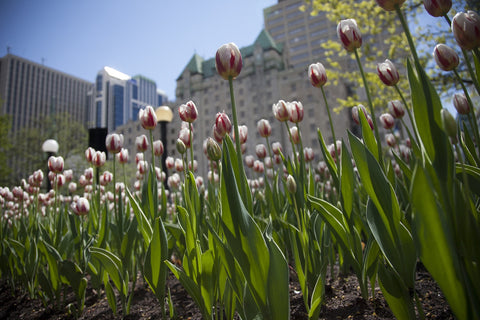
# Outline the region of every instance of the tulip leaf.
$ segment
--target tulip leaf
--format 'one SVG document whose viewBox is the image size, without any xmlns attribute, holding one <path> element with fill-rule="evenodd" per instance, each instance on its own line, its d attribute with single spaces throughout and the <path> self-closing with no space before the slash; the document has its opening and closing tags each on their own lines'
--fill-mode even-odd
<svg viewBox="0 0 480 320">
<path fill-rule="evenodd" d="M 340 172 L 341 181 L 341 194 L 343 203 L 343 207 L 347 215 L 348 219 L 350 219 L 352 213 L 353 207 L 353 203 L 355 187 L 355 179 L 352 161 L 351 162 L 352 157 L 351 157 L 349 152 L 345 146 L 345 144 L 342 140 L 341 168 L 341 174 Z"/>
<path fill-rule="evenodd" d="M 273 239 L 267 237 L 266 242 L 269 250 L 270 260 L 268 280 L 268 300 L 271 319 L 288 320 L 290 317 L 290 304 L 288 287 L 289 289 L 289 268 L 285 256 Z"/>
<path fill-rule="evenodd" d="M 144 276 L 151 289 L 158 299 L 160 303 L 163 303 L 165 292 L 165 287 L 167 272 L 167 268 L 164 261 L 168 259 L 168 252 L 166 232 L 162 221 L 160 218 L 156 218 L 153 224 L 154 229 L 153 231 L 152 240 L 149 245 L 145 256 L 144 269 Z"/>
<path fill-rule="evenodd" d="M 336 164 L 326 145 L 322 134 L 320 130 L 318 128 L 318 137 L 320 144 L 322 154 L 333 180 L 336 187 L 338 187 L 339 183 L 338 172 Z M 336 142 L 334 142 L 335 150 L 336 152 Z"/>
<path fill-rule="evenodd" d="M 146 247 L 150 244 L 153 231 L 151 225 L 149 221 L 142 210 L 136 199 L 135 199 L 131 193 L 128 188 L 126 190 L 133 210 L 135 215 L 137 219 L 139 229 L 144 239 L 144 246 Z"/>
<path fill-rule="evenodd" d="M 428 171 L 418 165 L 414 171 L 411 193 L 412 204 L 414 212 L 413 217 L 412 226 L 420 258 L 422 262 L 438 283 L 457 318 L 462 319 L 467 319 L 467 303 L 466 294 L 461 280 L 461 276 L 456 272 L 459 270 L 459 262 L 456 254 L 454 242 L 451 229 L 448 223 L 445 219 L 446 215 L 437 198 L 434 185 L 429 177 Z"/>
</svg>

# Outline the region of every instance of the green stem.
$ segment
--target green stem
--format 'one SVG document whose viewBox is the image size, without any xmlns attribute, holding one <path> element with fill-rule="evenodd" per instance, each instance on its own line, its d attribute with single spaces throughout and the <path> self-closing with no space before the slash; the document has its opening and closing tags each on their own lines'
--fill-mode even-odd
<svg viewBox="0 0 480 320">
<path fill-rule="evenodd" d="M 414 136 L 411 133 L 409 129 L 405 124 L 402 118 L 402 122 L 407 131 L 409 135 L 409 136 L 414 137 L 416 141 L 413 141 L 413 143 L 417 143 L 418 144 L 420 140 L 418 135 L 416 126 L 413 115 L 407 102 L 402 92 L 399 88 L 398 85 L 394 86 L 402 101 L 404 105 L 410 120 L 412 127 L 414 131 Z"/>
<path fill-rule="evenodd" d="M 322 85 L 321 89 L 321 93 L 322 91 L 323 98 L 325 102 L 325 106 L 328 114 L 329 122 L 331 130 L 333 142 L 335 145 L 336 141 L 335 133 L 334 131 L 333 124 L 329 107 L 325 92 Z"/>
<path fill-rule="evenodd" d="M 289 127 L 287 122 L 285 120 L 285 123 L 291 144 L 292 148 L 293 155 L 295 162 L 295 168 L 298 168 L 298 159 L 294 142 L 292 138 L 292 135 Z M 271 159 L 272 161 L 273 163 L 273 159 Z"/>
<path fill-rule="evenodd" d="M 190 146 L 191 162 L 191 172 L 194 173 L 194 158 L 193 141 L 193 127 L 192 123 L 189 123 Z"/>
<path fill-rule="evenodd" d="M 234 129 L 236 149 L 237 160 L 240 171 L 241 176 L 245 178 L 245 173 L 242 158 L 240 139 L 237 115 L 235 102 L 233 86 L 233 78 L 229 76 L 228 82 L 229 81 L 230 98 L 231 98 L 232 113 L 234 125 Z M 246 194 L 246 189 L 244 181 L 239 182 L 242 193 L 242 199 Z"/>
<path fill-rule="evenodd" d="M 462 88 L 469 104 L 470 106 L 469 119 L 472 129 L 478 146 L 480 139 L 475 113 L 474 104 L 473 104 L 467 89 L 464 84 L 457 70 L 453 69 L 454 73 Z"/>
<path fill-rule="evenodd" d="M 375 114 L 368 84 L 358 53 L 357 49 L 354 50 L 356 60 L 359 67 L 362 78 L 364 85 L 368 101 L 373 124 L 374 126 L 374 131 L 375 137 L 377 141 L 377 145 L 379 158 L 379 162 L 383 169 L 384 164 L 383 163 L 383 159 L 381 143 Z M 335 146 L 336 148 L 336 142 L 334 142 Z"/>
</svg>

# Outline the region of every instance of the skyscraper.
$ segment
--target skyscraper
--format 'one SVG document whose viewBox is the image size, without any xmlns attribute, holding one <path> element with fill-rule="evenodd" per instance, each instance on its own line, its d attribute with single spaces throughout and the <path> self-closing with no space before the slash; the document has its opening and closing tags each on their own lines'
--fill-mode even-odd
<svg viewBox="0 0 480 320">
<path fill-rule="evenodd" d="M 166 100 L 166 95 L 162 92 L 157 90 L 156 83 L 152 80 L 140 75 L 132 77 L 110 67 L 104 67 L 97 75 L 94 89 L 90 94 L 91 98 L 90 113 L 88 124 L 88 128 L 107 128 L 108 132 L 114 131 L 117 127 L 128 122 L 138 120 L 138 111 L 148 105 L 156 107 L 161 100 Z"/>
<path fill-rule="evenodd" d="M 68 113 L 84 124 L 87 119 L 88 103 L 87 92 L 91 90 L 93 83 L 11 54 L 8 54 L 0 59 L 0 94 L 1 104 L 0 113 L 10 115 L 12 120 L 11 133 L 13 134 L 21 128 L 34 127 L 38 118 L 52 113 Z"/>
</svg>

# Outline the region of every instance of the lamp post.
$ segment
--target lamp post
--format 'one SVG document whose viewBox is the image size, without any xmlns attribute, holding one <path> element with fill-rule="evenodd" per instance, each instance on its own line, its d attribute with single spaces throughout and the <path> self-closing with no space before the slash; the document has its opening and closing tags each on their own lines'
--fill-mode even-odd
<svg viewBox="0 0 480 320">
<path fill-rule="evenodd" d="M 58 152 L 59 146 L 58 142 L 56 140 L 52 139 L 47 139 L 42 145 L 42 151 L 46 153 L 47 155 L 47 175 L 46 173 L 47 180 L 46 178 L 47 186 L 47 192 L 51 190 L 52 188 L 48 174 L 49 169 L 48 166 L 48 159 L 52 156 Z"/>
<path fill-rule="evenodd" d="M 170 107 L 166 106 L 159 106 L 155 111 L 155 112 L 160 129 L 160 139 L 164 147 L 164 151 L 161 158 L 162 170 L 164 170 L 166 178 L 164 183 L 165 187 L 168 176 L 168 172 L 165 165 L 167 154 L 167 143 L 168 145 L 167 138 L 167 123 L 171 122 L 173 118 L 173 113 Z"/>
</svg>

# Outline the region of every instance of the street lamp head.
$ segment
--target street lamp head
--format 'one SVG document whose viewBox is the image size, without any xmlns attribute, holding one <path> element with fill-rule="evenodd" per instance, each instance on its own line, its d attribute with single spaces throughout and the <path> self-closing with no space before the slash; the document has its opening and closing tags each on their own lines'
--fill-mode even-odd
<svg viewBox="0 0 480 320">
<path fill-rule="evenodd" d="M 59 145 L 57 141 L 53 139 L 47 139 L 42 145 L 42 151 L 48 153 L 57 153 L 59 148 Z"/>
<path fill-rule="evenodd" d="M 155 111 L 155 112 L 157 119 L 158 122 L 171 122 L 173 118 L 173 113 L 170 107 L 166 106 L 159 106 Z"/>
</svg>

